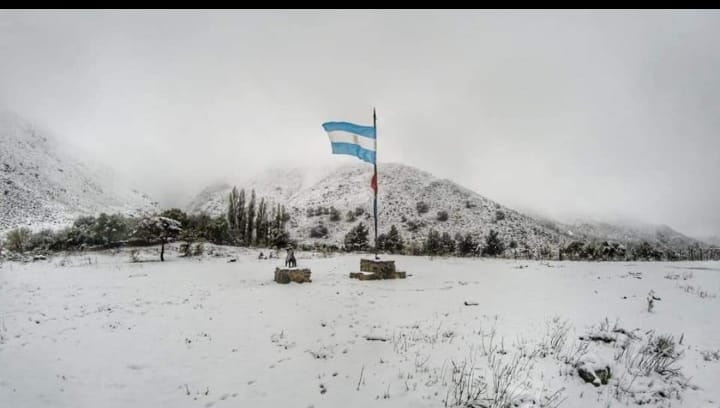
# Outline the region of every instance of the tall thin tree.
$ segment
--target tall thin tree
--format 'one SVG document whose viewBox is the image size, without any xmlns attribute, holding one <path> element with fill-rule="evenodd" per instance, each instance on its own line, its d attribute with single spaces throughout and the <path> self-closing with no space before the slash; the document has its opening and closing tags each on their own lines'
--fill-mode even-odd
<svg viewBox="0 0 720 408">
<path fill-rule="evenodd" d="M 246 216 L 247 218 L 247 224 L 245 240 L 247 245 L 251 245 L 253 241 L 254 224 L 256 213 L 255 203 L 256 201 L 256 197 L 254 188 L 251 193 L 251 197 L 249 202 Z"/>
</svg>

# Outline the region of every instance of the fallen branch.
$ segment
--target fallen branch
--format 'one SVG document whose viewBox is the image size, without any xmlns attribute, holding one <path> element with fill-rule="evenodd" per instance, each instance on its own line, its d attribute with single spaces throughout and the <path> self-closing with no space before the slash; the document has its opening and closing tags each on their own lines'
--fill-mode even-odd
<svg viewBox="0 0 720 408">
<path fill-rule="evenodd" d="M 388 340 L 388 338 L 381 337 L 375 336 L 365 336 L 365 339 L 369 341 L 376 341 L 387 342 Z"/>
</svg>

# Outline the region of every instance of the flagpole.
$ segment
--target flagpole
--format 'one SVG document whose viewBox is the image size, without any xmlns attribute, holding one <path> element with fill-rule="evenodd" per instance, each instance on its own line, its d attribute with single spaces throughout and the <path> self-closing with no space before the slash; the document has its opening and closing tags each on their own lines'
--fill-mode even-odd
<svg viewBox="0 0 720 408">
<path fill-rule="evenodd" d="M 377 189 L 378 191 L 377 182 L 377 135 L 376 112 L 373 106 L 373 125 L 375 136 L 375 150 L 374 173 L 375 184 L 374 195 L 374 229 L 375 255 L 375 259 L 378 259 L 378 250 L 377 227 Z"/>
</svg>

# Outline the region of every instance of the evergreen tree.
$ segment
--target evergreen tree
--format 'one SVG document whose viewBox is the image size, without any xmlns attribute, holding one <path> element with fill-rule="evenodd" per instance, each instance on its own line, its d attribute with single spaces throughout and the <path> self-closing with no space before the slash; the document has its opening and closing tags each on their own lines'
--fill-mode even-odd
<svg viewBox="0 0 720 408">
<path fill-rule="evenodd" d="M 441 253 L 447 255 L 454 253 L 455 249 L 455 242 L 448 232 L 444 232 L 441 237 Z"/>
<path fill-rule="evenodd" d="M 439 232 L 434 230 L 435 229 L 430 229 L 428 235 L 424 244 L 424 250 L 426 254 L 431 255 L 437 255 L 441 254 L 442 250 L 442 245 L 441 236 Z"/>
<path fill-rule="evenodd" d="M 355 251 L 366 250 L 368 247 L 368 228 L 361 222 L 356 226 L 351 229 L 346 235 L 344 241 L 346 251 Z"/>
<path fill-rule="evenodd" d="M 499 239 L 497 231 L 491 230 L 489 234 L 486 239 L 485 247 L 482 254 L 489 256 L 494 256 L 501 255 L 505 249 L 503 242 Z"/>
<path fill-rule="evenodd" d="M 393 254 L 402 252 L 404 248 L 404 242 L 396 226 L 392 225 L 390 230 L 387 236 L 386 250 Z"/>
<path fill-rule="evenodd" d="M 356 221 L 356 217 L 357 218 L 354 212 L 350 210 L 347 213 L 346 217 L 346 221 L 348 222 L 352 222 Z"/>
<path fill-rule="evenodd" d="M 381 252 L 388 252 L 390 251 L 388 247 L 388 238 L 387 234 L 383 233 L 382 233 L 378 235 L 377 240 L 377 250 Z"/>
<path fill-rule="evenodd" d="M 393 254 L 397 253 L 401 253 L 404 248 L 404 243 L 402 238 L 396 226 L 392 225 L 390 230 L 388 234 L 383 233 L 378 235 L 378 250 L 384 252 L 388 252 Z"/>
<path fill-rule="evenodd" d="M 470 233 L 468 233 L 463 237 L 459 235 L 456 239 L 458 247 L 458 251 L 461 256 L 466 256 L 475 254 L 478 245 L 475 241 Z"/>
</svg>

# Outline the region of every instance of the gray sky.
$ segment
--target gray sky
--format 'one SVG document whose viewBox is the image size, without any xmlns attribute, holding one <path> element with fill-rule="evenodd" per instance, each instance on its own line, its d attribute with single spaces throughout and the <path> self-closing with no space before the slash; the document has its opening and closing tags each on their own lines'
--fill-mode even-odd
<svg viewBox="0 0 720 408">
<path fill-rule="evenodd" d="M 82 146 L 167 205 L 176 204 L 217 178 L 239 176 L 277 165 L 330 165 L 358 159 L 333 155 L 320 123 L 332 119 L 371 124 L 371 108 L 378 107 L 379 160 L 405 163 L 458 182 L 510 207 L 556 217 L 620 216 L 670 225 L 688 234 L 720 234 L 720 13 L 695 11 L 447 11 L 294 11 L 213 11 L 21 12 L 0 11 L 0 107 L 8 108 Z"/>
</svg>

